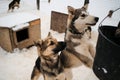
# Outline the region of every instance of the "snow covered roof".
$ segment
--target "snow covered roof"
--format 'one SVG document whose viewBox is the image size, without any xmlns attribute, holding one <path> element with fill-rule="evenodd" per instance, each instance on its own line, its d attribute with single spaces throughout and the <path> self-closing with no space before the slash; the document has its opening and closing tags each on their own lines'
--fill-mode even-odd
<svg viewBox="0 0 120 80">
<path fill-rule="evenodd" d="M 32 21 L 39 18 L 40 17 L 36 15 L 31 13 L 25 12 L 22 12 L 18 13 L 12 13 L 8 15 L 1 17 L 0 18 L 0 27 L 4 27 L 11 28 L 14 26 L 28 22 Z"/>
</svg>

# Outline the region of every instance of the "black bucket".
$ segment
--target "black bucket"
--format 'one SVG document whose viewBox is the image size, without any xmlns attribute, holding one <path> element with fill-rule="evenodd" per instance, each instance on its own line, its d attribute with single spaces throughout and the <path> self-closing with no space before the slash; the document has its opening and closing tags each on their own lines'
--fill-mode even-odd
<svg viewBox="0 0 120 80">
<path fill-rule="evenodd" d="M 120 80 L 120 40 L 118 40 L 115 36 L 115 32 L 117 28 L 116 26 L 100 26 L 98 30 L 99 34 L 97 43 L 96 48 L 96 54 L 93 66 L 93 70 L 97 77 L 101 80 Z"/>
</svg>

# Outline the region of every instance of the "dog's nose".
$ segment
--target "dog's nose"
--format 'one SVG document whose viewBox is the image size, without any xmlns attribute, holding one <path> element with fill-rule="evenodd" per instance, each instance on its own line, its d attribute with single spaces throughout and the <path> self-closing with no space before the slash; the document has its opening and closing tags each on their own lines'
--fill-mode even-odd
<svg viewBox="0 0 120 80">
<path fill-rule="evenodd" d="M 66 47 L 66 42 L 64 42 L 60 41 L 59 44 L 60 45 L 63 47 Z"/>
<path fill-rule="evenodd" d="M 58 46 L 57 44 L 56 48 L 53 49 L 54 52 L 57 53 L 60 51 L 64 50 L 66 46 L 66 42 L 58 42 Z"/>
<path fill-rule="evenodd" d="M 95 21 L 98 22 L 99 18 L 97 17 L 95 17 Z"/>
</svg>

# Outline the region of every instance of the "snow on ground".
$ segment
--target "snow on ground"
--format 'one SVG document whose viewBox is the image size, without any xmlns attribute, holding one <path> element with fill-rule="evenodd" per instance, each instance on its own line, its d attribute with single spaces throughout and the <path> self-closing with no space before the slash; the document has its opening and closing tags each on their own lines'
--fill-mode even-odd
<svg viewBox="0 0 120 80">
<path fill-rule="evenodd" d="M 18 13 L 14 14 L 16 13 L 9 15 L 4 16 L 2 17 L 1 15 L 0 22 L 0 26 L 5 27 L 12 28 L 14 26 L 19 25 L 23 25 L 23 23 L 31 21 L 39 18 L 39 16 L 34 15 L 30 13 L 24 12 L 20 12 L 22 13 Z M 18 16 L 20 17 L 15 17 Z M 7 23 L 7 24 L 6 25 L 6 23 Z"/>
<path fill-rule="evenodd" d="M 12 12 L 7 12 L 9 2 L 13 0 L 0 0 L 0 18 L 9 15 L 13 15 L 17 13 L 26 12 L 34 14 L 40 17 L 41 19 L 41 30 L 42 38 L 45 38 L 50 30 L 50 28 L 51 10 L 59 11 L 60 12 L 67 13 L 67 7 L 68 5 L 72 6 L 76 8 L 82 7 L 84 0 L 51 0 L 51 3 L 47 3 L 47 0 L 41 0 L 40 9 L 40 11 L 36 10 L 36 5 L 35 1 L 37 0 L 21 0 L 21 4 L 19 9 L 15 9 L 15 11 L 11 13 Z M 34 65 L 34 63 L 37 57 L 38 56 L 36 47 L 34 46 L 26 50 L 25 48 L 21 50 L 17 49 L 14 50 L 12 54 L 9 52 L 7 52 L 1 48 L 0 49 L 0 80 L 30 80 L 30 76 Z M 99 17 L 100 19 L 98 23 L 93 29 L 93 31 L 95 31 L 93 35 L 96 36 L 96 37 L 93 38 L 95 42 L 97 38 L 97 35 L 97 29 L 100 22 L 108 13 L 109 10 L 114 10 L 119 7 L 120 7 L 120 0 L 90 0 L 90 2 L 88 10 L 90 14 L 94 15 Z M 98 80 L 96 76 L 94 74 L 92 70 L 84 66 L 79 66 L 81 67 L 75 68 L 73 70 L 73 80 Z M 107 18 L 103 24 L 112 25 L 117 25 L 120 19 L 120 10 L 115 13 L 114 14 L 112 18 Z M 53 36 L 59 40 L 63 40 L 64 37 L 64 33 L 60 34 L 54 31 L 51 31 Z M 42 76 L 39 80 L 43 80 Z"/>
<path fill-rule="evenodd" d="M 14 50 L 13 54 L 6 52 L 2 49 L 0 47 L 0 80 L 30 80 L 30 77 L 32 69 L 34 65 L 34 62 L 37 57 L 37 52 L 36 47 L 33 47 L 28 50 L 26 49 L 20 50 L 18 49 Z"/>
</svg>

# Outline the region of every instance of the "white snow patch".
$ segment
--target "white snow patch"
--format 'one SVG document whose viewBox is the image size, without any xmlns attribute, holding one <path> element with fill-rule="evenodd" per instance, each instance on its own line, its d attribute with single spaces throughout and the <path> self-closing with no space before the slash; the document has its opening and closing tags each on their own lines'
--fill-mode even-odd
<svg viewBox="0 0 120 80">
<path fill-rule="evenodd" d="M 33 46 L 34 47 L 32 47 L 29 49 L 25 49 L 25 48 L 21 50 L 20 50 L 16 48 L 13 52 L 14 53 L 9 53 L 5 51 L 1 48 L 0 49 L 0 80 L 9 80 L 7 79 L 12 80 L 30 80 L 30 76 L 34 65 L 35 63 L 36 57 L 37 59 L 37 53 L 38 55 L 37 50 L 37 48 Z"/>
<path fill-rule="evenodd" d="M 57 38 L 58 41 L 64 41 L 64 39 L 65 33 L 59 33 L 55 31 L 51 30 L 50 32 L 51 32 L 53 37 Z M 59 37 L 58 38 L 58 36 L 59 36 Z"/>
<path fill-rule="evenodd" d="M 5 27 L 12 28 L 13 26 L 25 23 L 39 18 L 40 17 L 31 13 L 25 12 L 21 12 L 19 13 L 14 13 L 10 15 L 9 14 L 0 18 L 0 27 Z"/>
<path fill-rule="evenodd" d="M 25 28 L 29 26 L 29 23 L 25 23 L 23 24 L 17 25 L 12 28 L 13 31 L 15 31 Z"/>
</svg>

